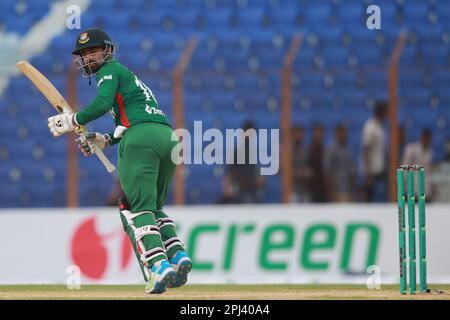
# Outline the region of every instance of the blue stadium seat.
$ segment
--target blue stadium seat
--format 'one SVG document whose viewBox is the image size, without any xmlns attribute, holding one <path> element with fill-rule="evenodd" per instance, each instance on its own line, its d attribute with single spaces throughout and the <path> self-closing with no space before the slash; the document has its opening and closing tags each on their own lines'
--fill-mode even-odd
<svg viewBox="0 0 450 320">
<path fill-rule="evenodd" d="M 360 46 L 370 44 L 377 44 L 376 40 L 377 34 L 379 31 L 374 30 L 370 30 L 364 27 L 365 28 L 356 28 L 353 27 L 345 29 L 345 32 L 350 36 L 351 40 L 351 44 L 354 46 Z"/>
<path fill-rule="evenodd" d="M 244 27 L 260 27 L 264 24 L 263 23 L 265 13 L 264 8 L 253 8 L 249 9 L 243 10 L 238 10 L 237 14 L 237 18 L 239 26 Z"/>
<path fill-rule="evenodd" d="M 356 55 L 360 66 L 371 66 L 375 67 L 380 66 L 382 65 L 381 54 L 381 50 L 376 46 L 365 45 L 367 46 L 355 46 L 351 49 Z"/>
<path fill-rule="evenodd" d="M 119 1 L 103 0 L 96 0 L 98 1 L 94 1 L 90 4 L 89 9 L 96 12 L 102 10 L 102 11 L 106 11 L 113 10 Z"/>
<path fill-rule="evenodd" d="M 196 26 L 197 20 L 199 16 L 199 11 L 195 9 L 189 9 L 191 10 L 176 11 L 173 13 L 173 17 L 177 27 L 180 28 L 186 28 L 195 29 L 192 27 Z"/>
<path fill-rule="evenodd" d="M 325 64 L 329 67 L 344 67 L 348 65 L 348 53 L 347 49 L 341 46 L 329 45 L 331 46 L 326 46 L 321 48 L 325 60 Z"/>
<path fill-rule="evenodd" d="M 324 74 L 322 73 L 307 73 L 303 75 L 302 74 L 300 81 L 299 87 L 300 91 L 307 92 L 312 91 L 310 90 L 316 91 L 320 91 L 324 89 Z"/>
<path fill-rule="evenodd" d="M 238 49 L 239 47 L 239 36 L 241 35 L 241 31 L 239 30 L 226 28 L 217 33 L 217 34 L 219 38 L 219 49 L 224 48 L 233 48 Z"/>
<path fill-rule="evenodd" d="M 318 25 L 310 28 L 308 25 L 305 39 L 308 43 L 308 38 L 311 36 L 317 37 L 318 43 L 327 44 L 333 44 L 337 45 L 340 43 L 344 30 L 341 25 L 334 26 L 333 29 L 326 25 Z"/>
<path fill-rule="evenodd" d="M 364 82 L 366 87 L 379 89 L 387 91 L 388 85 L 388 76 L 385 71 L 380 71 L 378 72 L 367 72 L 365 75 L 365 80 Z"/>
<path fill-rule="evenodd" d="M 355 72 L 350 71 L 350 72 L 341 73 L 341 72 L 334 74 L 334 85 L 339 92 L 341 90 L 339 89 L 351 88 L 356 87 L 358 84 L 358 74 Z"/>
<path fill-rule="evenodd" d="M 204 13 L 208 29 L 216 29 L 218 30 L 223 28 L 227 28 L 230 22 L 232 13 L 230 9 L 216 9 L 212 10 L 205 10 Z"/>
<path fill-rule="evenodd" d="M 353 107 L 364 107 L 367 96 L 366 92 L 361 90 L 358 90 L 354 88 L 349 88 L 340 92 L 339 93 L 339 97 L 342 99 L 344 107 L 348 106 Z"/>
<path fill-rule="evenodd" d="M 135 72 L 146 70 L 150 69 L 149 68 L 150 57 L 149 54 L 141 51 L 135 51 L 133 55 L 128 58 L 126 58 L 122 60 L 125 65 L 130 69 Z"/>
<path fill-rule="evenodd" d="M 284 54 L 278 52 L 272 51 L 267 52 L 262 54 L 260 52 L 259 55 L 251 55 L 252 57 L 256 57 L 256 58 L 258 62 L 258 68 L 263 69 L 270 69 L 274 70 L 279 69 L 283 66 L 284 56 L 285 58 Z M 249 60 L 249 65 L 251 65 L 250 61 Z"/>
<path fill-rule="evenodd" d="M 253 28 L 244 29 L 240 36 L 244 36 L 249 38 L 251 48 L 253 49 L 264 50 L 273 45 L 273 38 L 276 34 L 271 30 L 262 29 L 261 27 L 257 28 L 253 27 Z"/>
<path fill-rule="evenodd" d="M 436 1 L 435 5 L 436 11 L 438 14 L 440 18 L 440 20 L 448 26 L 449 25 L 450 17 L 450 3 L 446 1 Z"/>
<path fill-rule="evenodd" d="M 191 59 L 189 64 L 189 68 L 196 70 L 201 69 L 211 70 L 215 67 L 214 63 L 215 59 L 216 56 L 212 53 L 207 51 L 196 51 L 193 55 Z"/>
<path fill-rule="evenodd" d="M 425 1 L 416 1 L 413 3 L 410 2 L 402 7 L 403 14 L 405 18 L 407 24 L 413 25 L 418 23 L 421 22 L 426 22 L 427 16 L 427 14 L 429 10 L 429 6 L 427 2 Z"/>
<path fill-rule="evenodd" d="M 400 86 L 405 85 L 403 86 L 407 86 L 411 88 L 419 88 L 423 87 L 424 83 L 424 75 L 422 71 L 418 70 L 407 70 L 409 71 L 404 70 L 406 71 L 400 73 L 399 76 L 399 82 Z"/>
<path fill-rule="evenodd" d="M 433 44 L 435 45 L 421 45 L 421 52 L 423 56 L 423 63 L 428 66 L 433 65 L 437 67 L 448 67 L 449 63 L 449 52 L 448 47 L 443 44 L 439 45 Z"/>
<path fill-rule="evenodd" d="M 296 59 L 294 62 L 294 69 L 295 69 L 299 68 L 301 72 L 304 69 L 311 69 L 313 65 L 314 55 L 315 57 L 315 51 L 312 49 L 306 46 L 302 47 L 301 54 L 297 55 Z"/>
<path fill-rule="evenodd" d="M 163 18 L 166 13 L 167 12 L 163 10 L 145 11 L 139 10 L 141 11 L 133 12 L 128 17 L 127 25 L 131 27 L 136 24 L 136 30 L 148 30 L 154 33 L 160 31 Z M 128 32 L 123 35 L 126 36 Z M 117 34 L 121 34 L 118 31 Z M 148 33 L 144 34 L 148 36 Z"/>
<path fill-rule="evenodd" d="M 205 94 L 195 93 L 188 91 L 185 93 L 185 108 L 189 110 L 195 109 L 199 109 L 201 107 L 203 99 L 205 98 Z"/>
<path fill-rule="evenodd" d="M 408 66 L 417 66 L 419 62 L 418 58 L 419 56 L 419 51 L 417 47 L 408 45 L 404 48 L 400 61 L 400 66 L 402 67 L 404 66 L 407 70 Z"/>
<path fill-rule="evenodd" d="M 338 6 L 337 12 L 337 16 L 339 20 L 339 25 L 360 25 L 365 22 L 367 16 L 366 13 L 366 6 L 363 6 L 363 2 L 359 1 L 345 1 Z"/>
<path fill-rule="evenodd" d="M 119 11 L 114 11 L 113 18 L 112 17 L 111 11 L 107 10 L 103 10 L 105 11 L 100 11 L 96 12 L 97 17 L 101 22 L 104 28 L 110 32 L 112 34 L 117 33 L 116 29 L 127 30 L 128 28 L 129 16 L 128 12 Z"/>
<path fill-rule="evenodd" d="M 410 32 L 412 32 L 417 35 L 418 39 L 418 40 L 421 45 L 425 43 L 432 45 L 433 44 L 440 45 L 441 41 L 442 43 L 443 31 L 442 26 L 439 25 L 433 26 L 426 24 L 419 24 L 410 28 Z"/>
<path fill-rule="evenodd" d="M 305 12 L 300 12 L 301 15 L 304 16 L 304 25 L 308 26 L 328 23 L 332 8 L 331 7 L 331 3 L 323 2 L 312 2 L 305 8 Z"/>
<path fill-rule="evenodd" d="M 283 28 L 293 28 L 291 27 L 297 25 L 298 11 L 290 7 L 284 7 L 286 8 L 282 8 L 275 10 L 273 10 L 269 11 L 271 23 L 273 27 L 277 26 L 281 26 Z"/>
<path fill-rule="evenodd" d="M 241 88 L 246 91 L 254 92 L 259 89 L 258 88 L 258 79 L 256 75 L 255 74 L 251 74 L 245 73 L 247 74 L 243 74 L 236 78 L 236 87 Z"/>
<path fill-rule="evenodd" d="M 405 92 L 401 91 L 399 92 L 399 96 L 404 98 L 406 100 L 407 106 L 408 108 L 419 107 L 426 109 L 429 105 L 430 93 L 428 90 L 424 89 L 420 90 L 410 91 Z"/>
<path fill-rule="evenodd" d="M 144 38 L 143 34 L 139 33 L 132 33 L 128 34 L 122 33 L 117 33 L 114 38 L 113 40 L 116 46 L 116 50 L 131 52 L 141 51 L 141 45 Z"/>
</svg>

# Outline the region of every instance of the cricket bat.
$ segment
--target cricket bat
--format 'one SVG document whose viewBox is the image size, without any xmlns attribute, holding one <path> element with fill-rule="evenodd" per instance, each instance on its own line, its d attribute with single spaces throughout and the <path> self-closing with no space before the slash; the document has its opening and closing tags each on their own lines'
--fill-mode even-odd
<svg viewBox="0 0 450 320">
<path fill-rule="evenodd" d="M 60 113 L 74 113 L 72 109 L 65 99 L 48 79 L 39 71 L 26 61 L 19 61 L 16 65 L 21 71 L 39 90 L 47 99 L 56 110 Z M 114 165 L 109 161 L 103 152 L 96 144 L 92 142 L 88 142 L 90 146 L 93 151 L 104 165 L 109 173 L 113 172 L 115 169 Z M 77 129 L 76 132 L 81 135 L 87 133 L 86 127 L 82 126 Z"/>
</svg>

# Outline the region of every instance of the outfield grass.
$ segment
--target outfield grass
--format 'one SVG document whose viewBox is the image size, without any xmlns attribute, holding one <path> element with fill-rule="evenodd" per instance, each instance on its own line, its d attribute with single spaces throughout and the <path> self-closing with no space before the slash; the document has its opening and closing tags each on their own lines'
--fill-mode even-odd
<svg viewBox="0 0 450 320">
<path fill-rule="evenodd" d="M 390 300 L 403 299 L 441 299 L 450 300 L 450 285 L 430 285 L 430 288 L 445 290 L 444 294 L 432 294 L 401 295 L 398 290 L 398 285 L 384 285 L 379 289 L 369 290 L 365 285 L 188 285 L 180 288 L 170 289 L 165 293 L 160 295 L 148 295 L 144 293 L 144 286 L 132 285 L 84 285 L 78 290 L 69 290 L 63 285 L 0 285 L 0 299 L 123 299 L 132 300 L 136 299 L 203 300 L 234 300 L 238 299 L 261 300 L 296 300 L 311 299 L 315 300 L 330 299 L 355 299 L 359 300 L 384 299 Z"/>
</svg>

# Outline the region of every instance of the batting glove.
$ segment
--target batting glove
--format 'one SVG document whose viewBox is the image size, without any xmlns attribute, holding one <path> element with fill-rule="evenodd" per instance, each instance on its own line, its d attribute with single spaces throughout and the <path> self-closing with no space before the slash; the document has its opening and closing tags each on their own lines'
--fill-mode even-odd
<svg viewBox="0 0 450 320">
<path fill-rule="evenodd" d="M 101 134 L 97 132 L 91 132 L 83 134 L 78 138 L 76 139 L 76 143 L 77 142 L 80 149 L 85 156 L 90 156 L 93 152 L 92 148 L 94 144 L 101 149 L 103 149 L 106 147 L 111 145 L 111 140 L 108 134 Z"/>
<path fill-rule="evenodd" d="M 76 123 L 74 121 L 74 114 L 58 114 L 60 115 L 53 116 L 48 118 L 48 126 L 51 133 L 56 137 L 60 136 L 65 133 L 72 131 L 77 127 Z"/>
</svg>

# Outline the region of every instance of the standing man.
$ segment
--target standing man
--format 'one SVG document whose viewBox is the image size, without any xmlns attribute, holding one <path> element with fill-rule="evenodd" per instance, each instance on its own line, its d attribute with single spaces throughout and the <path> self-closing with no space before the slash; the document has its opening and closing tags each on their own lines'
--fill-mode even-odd
<svg viewBox="0 0 450 320">
<path fill-rule="evenodd" d="M 308 149 L 308 169 L 310 170 L 309 189 L 311 193 L 312 201 L 314 203 L 323 203 L 328 201 L 328 196 L 326 186 L 323 163 L 324 161 L 324 141 L 323 143 L 325 131 L 324 127 L 320 124 L 314 124 L 313 130 L 312 141 Z"/>
<path fill-rule="evenodd" d="M 242 145 L 236 147 L 233 153 L 234 157 L 232 164 L 228 165 L 226 168 L 227 171 L 225 176 L 223 185 L 224 193 L 224 199 L 231 203 L 257 203 L 261 202 L 263 195 L 263 188 L 265 184 L 265 179 L 259 173 L 259 165 L 250 163 L 250 159 L 257 157 L 257 150 L 251 147 L 250 140 L 257 141 L 254 139 L 257 139 L 255 126 L 251 121 L 246 121 L 243 126 L 245 137 Z M 238 155 L 243 153 L 245 156 L 244 163 L 238 163 Z"/>
<path fill-rule="evenodd" d="M 311 202 L 311 194 L 309 188 L 309 180 L 311 176 L 311 170 L 308 166 L 308 160 L 306 151 L 304 147 L 304 128 L 300 126 L 295 126 L 292 130 L 293 141 L 292 144 L 292 156 L 293 178 L 292 176 L 293 184 L 293 193 L 291 198 L 292 202 L 298 202 L 302 203 L 307 202 Z"/>
<path fill-rule="evenodd" d="M 332 202 L 352 202 L 354 199 L 354 194 L 356 182 L 355 167 L 350 148 L 348 147 L 347 138 L 347 129 L 344 125 L 340 124 L 335 128 L 335 142 L 330 147 L 326 149 L 324 160 L 324 168 L 328 193 Z"/>
<path fill-rule="evenodd" d="M 93 142 L 102 149 L 119 142 L 118 173 L 121 187 L 126 196 L 119 199 L 120 214 L 123 226 L 131 241 L 145 280 L 147 284 L 145 289 L 146 293 L 163 293 L 168 288 L 182 286 L 187 280 L 187 275 L 192 267 L 192 263 L 186 253 L 183 245 L 177 236 L 174 222 L 162 210 L 176 166 L 171 157 L 173 147 L 177 144 L 177 140 L 165 115 L 160 108 L 151 90 L 133 73 L 114 59 L 114 45 L 109 36 L 100 28 L 91 28 L 84 31 L 78 36 L 73 54 L 79 70 L 84 77 L 96 76 L 98 91 L 96 99 L 83 110 L 74 114 L 61 114 L 48 118 L 48 125 L 52 134 L 56 137 L 73 130 L 78 126 L 84 125 L 110 112 L 116 124 L 116 130 L 110 134 L 89 133 L 79 139 L 79 145 L 85 156 L 92 154 L 87 142 Z"/>
<path fill-rule="evenodd" d="M 406 145 L 403 155 L 402 163 L 408 165 L 418 165 L 423 166 L 426 172 L 430 174 L 431 178 L 433 156 L 432 149 L 432 133 L 431 129 L 426 128 L 421 131 L 420 141 L 412 142 Z M 432 183 L 432 179 L 426 179 L 426 185 L 425 187 L 427 200 L 431 201 L 433 197 L 434 189 Z"/>
<path fill-rule="evenodd" d="M 373 116 L 364 123 L 362 135 L 362 147 L 363 173 L 365 180 L 365 185 L 366 201 L 373 202 L 376 200 L 386 201 L 387 194 L 377 197 L 376 198 L 375 190 L 386 190 L 387 186 L 387 174 L 385 148 L 385 131 L 383 126 L 387 115 L 387 104 L 384 102 L 378 102 L 375 106 Z"/>
</svg>

